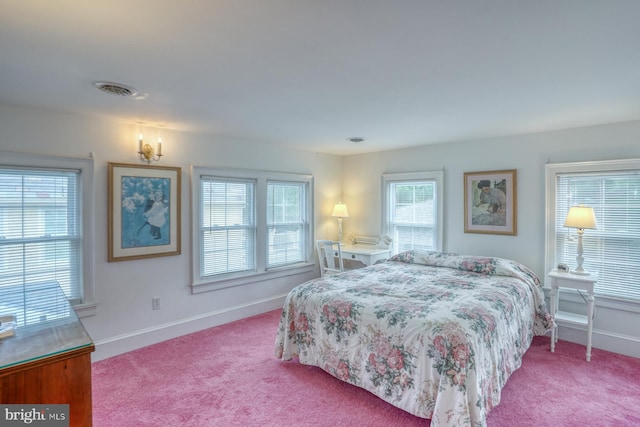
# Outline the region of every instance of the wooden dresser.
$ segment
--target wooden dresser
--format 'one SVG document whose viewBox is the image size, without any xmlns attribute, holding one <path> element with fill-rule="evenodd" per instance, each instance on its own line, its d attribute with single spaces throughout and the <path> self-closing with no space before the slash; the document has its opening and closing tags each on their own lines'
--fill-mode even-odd
<svg viewBox="0 0 640 427">
<path fill-rule="evenodd" d="M 17 314 L 18 324 L 15 336 L 0 339 L 0 404 L 69 404 L 69 426 L 92 426 L 91 353 L 95 348 L 91 339 L 68 301 L 63 297 L 55 299 L 55 310 L 47 312 L 38 312 L 39 317 L 37 322 L 23 321 L 32 318 L 34 313 L 27 308 Z"/>
</svg>

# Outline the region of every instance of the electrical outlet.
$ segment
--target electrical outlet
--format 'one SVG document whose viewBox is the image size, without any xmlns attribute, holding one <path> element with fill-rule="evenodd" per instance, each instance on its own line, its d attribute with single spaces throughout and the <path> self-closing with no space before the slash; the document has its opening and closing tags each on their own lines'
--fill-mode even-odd
<svg viewBox="0 0 640 427">
<path fill-rule="evenodd" d="M 161 308 L 160 305 L 160 297 L 153 297 L 152 300 L 152 309 L 154 310 L 158 310 Z"/>
</svg>

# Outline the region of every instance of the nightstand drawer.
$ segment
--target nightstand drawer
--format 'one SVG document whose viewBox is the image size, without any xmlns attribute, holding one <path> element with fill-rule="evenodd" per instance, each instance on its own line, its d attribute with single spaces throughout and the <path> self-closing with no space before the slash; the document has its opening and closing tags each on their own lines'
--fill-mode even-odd
<svg viewBox="0 0 640 427">
<path fill-rule="evenodd" d="M 596 280 L 590 276 L 580 276 L 578 277 L 569 273 L 568 273 L 562 273 L 552 276 L 555 281 L 555 286 L 559 288 L 563 288 L 581 290 L 588 291 L 592 292 L 594 287 Z M 566 277 L 561 276 L 564 274 L 566 274 Z"/>
</svg>

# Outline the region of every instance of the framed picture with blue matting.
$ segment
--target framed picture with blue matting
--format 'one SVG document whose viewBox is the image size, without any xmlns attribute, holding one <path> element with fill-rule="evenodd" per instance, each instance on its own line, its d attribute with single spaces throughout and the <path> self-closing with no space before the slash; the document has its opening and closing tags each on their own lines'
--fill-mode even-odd
<svg viewBox="0 0 640 427">
<path fill-rule="evenodd" d="M 180 215 L 181 197 L 181 168 L 171 167 L 109 163 L 108 168 L 108 262 L 163 256 L 178 255 L 181 251 Z"/>
</svg>

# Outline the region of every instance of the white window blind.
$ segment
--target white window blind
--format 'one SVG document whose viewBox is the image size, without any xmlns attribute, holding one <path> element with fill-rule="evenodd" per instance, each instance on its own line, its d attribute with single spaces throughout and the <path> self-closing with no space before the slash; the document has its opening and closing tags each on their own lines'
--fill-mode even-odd
<svg viewBox="0 0 640 427">
<path fill-rule="evenodd" d="M 439 201 L 441 197 L 442 175 L 439 171 L 435 173 L 401 174 L 384 175 L 386 206 L 386 231 L 393 240 L 393 253 L 397 253 L 412 249 L 441 250 L 441 218 L 442 212 Z"/>
<path fill-rule="evenodd" d="M 267 181 L 267 188 L 267 268 L 271 268 L 305 261 L 306 247 L 306 232 L 307 228 L 306 217 L 306 183 Z"/>
<path fill-rule="evenodd" d="M 54 313 L 56 304 L 52 301 L 38 297 L 61 288 L 66 298 L 73 302 L 82 301 L 82 243 L 79 193 L 80 171 L 74 170 L 0 169 L 0 312 L 16 314 L 23 324 L 54 318 L 69 313 Z"/>
<path fill-rule="evenodd" d="M 255 213 L 255 182 L 251 180 L 215 177 L 201 177 L 201 204 L 200 208 L 201 218 L 200 226 L 201 238 L 201 265 L 200 277 L 255 270 L 255 244 L 256 236 Z"/>
<path fill-rule="evenodd" d="M 555 192 L 555 261 L 568 263 L 572 267 L 576 265 L 577 241 L 576 230 L 562 227 L 570 206 L 582 204 L 593 208 L 596 217 L 598 228 L 585 230 L 583 240 L 585 270 L 599 275 L 595 290 L 597 294 L 623 298 L 640 300 L 640 212 L 640 170 L 607 171 L 567 173 L 556 173 Z"/>
<path fill-rule="evenodd" d="M 313 249 L 311 245 L 312 225 L 313 177 L 308 175 L 234 169 L 219 169 L 194 166 L 192 170 L 192 181 L 193 223 L 197 225 L 193 227 L 193 275 L 192 292 L 197 293 L 267 281 L 271 278 L 285 277 L 294 274 L 312 272 L 314 265 L 308 262 Z"/>
</svg>

